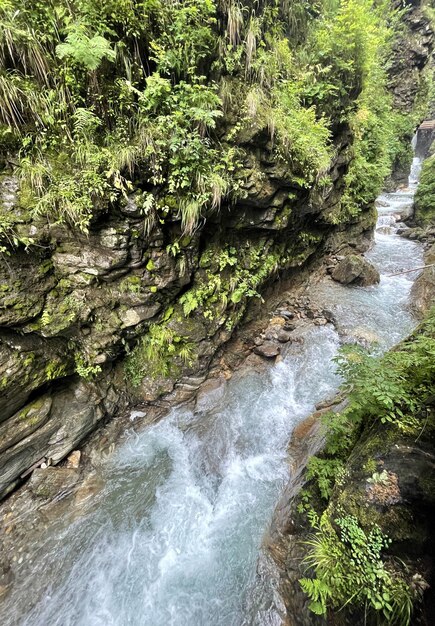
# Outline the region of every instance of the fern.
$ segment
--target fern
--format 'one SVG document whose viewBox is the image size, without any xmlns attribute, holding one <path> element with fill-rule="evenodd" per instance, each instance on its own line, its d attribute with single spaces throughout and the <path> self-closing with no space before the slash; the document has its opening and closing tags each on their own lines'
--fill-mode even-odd
<svg viewBox="0 0 435 626">
<path fill-rule="evenodd" d="M 97 128 L 101 126 L 102 122 L 90 109 L 80 107 L 75 110 L 73 117 L 73 121 L 74 133 L 77 138 L 88 140 L 94 133 Z"/>
<path fill-rule="evenodd" d="M 82 65 L 87 69 L 94 72 L 105 58 L 110 61 L 115 61 L 116 55 L 110 44 L 104 37 L 97 35 L 90 37 L 78 27 L 76 27 L 68 33 L 65 43 L 56 46 L 56 55 L 61 59 L 70 58 L 75 62 Z"/>
</svg>

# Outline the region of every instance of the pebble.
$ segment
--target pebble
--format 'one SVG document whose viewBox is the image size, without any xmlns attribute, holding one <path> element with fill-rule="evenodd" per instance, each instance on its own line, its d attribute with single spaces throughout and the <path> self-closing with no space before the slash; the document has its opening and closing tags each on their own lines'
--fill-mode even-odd
<svg viewBox="0 0 435 626">
<path fill-rule="evenodd" d="M 291 332 L 286 331 L 282 329 L 283 330 L 278 331 L 277 336 L 278 341 L 281 343 L 286 343 L 290 341 L 291 337 Z"/>
</svg>

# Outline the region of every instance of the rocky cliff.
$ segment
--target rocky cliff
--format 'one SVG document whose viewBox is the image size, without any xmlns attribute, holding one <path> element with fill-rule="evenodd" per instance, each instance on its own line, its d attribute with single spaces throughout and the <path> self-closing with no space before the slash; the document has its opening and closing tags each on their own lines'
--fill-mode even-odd
<svg viewBox="0 0 435 626">
<path fill-rule="evenodd" d="M 26 175 L 28 141 L 17 156 L 17 138 L 2 143 L 5 168 L 1 176 L 0 343 L 0 493 L 2 497 L 42 462 L 57 464 L 103 421 L 132 402 L 151 402 L 175 388 L 190 391 L 203 379 L 212 357 L 240 323 L 250 300 L 259 296 L 266 285 L 305 266 L 311 259 L 346 250 L 364 251 L 370 244 L 378 182 L 366 190 L 367 181 L 386 170 L 387 157 L 382 148 L 386 135 L 377 136 L 360 111 L 368 111 L 363 83 L 374 79 L 369 75 L 352 74 L 345 56 L 350 50 L 327 38 L 330 26 L 316 35 L 325 48 L 305 71 L 301 95 L 287 94 L 283 104 L 277 104 L 274 81 L 288 89 L 296 74 L 279 64 L 290 63 L 289 42 L 296 41 L 294 54 L 302 45 L 294 33 L 324 18 L 347 32 L 346 19 L 355 19 L 346 3 L 338 21 L 323 15 L 321 6 L 301 9 L 298 23 L 289 20 L 283 4 L 275 15 L 274 3 L 221 3 L 214 12 L 207 3 L 206 37 L 226 42 L 225 67 L 217 66 L 217 51 L 201 55 L 192 72 L 202 76 L 199 82 L 191 76 L 192 69 L 167 69 L 167 31 L 159 30 L 152 44 L 134 40 L 148 49 L 151 67 L 160 73 L 153 84 L 147 76 L 147 89 L 161 99 L 171 84 L 176 94 L 206 85 L 221 89 L 212 109 L 189 105 L 189 132 L 197 142 L 182 153 L 185 140 L 169 149 L 184 156 L 183 164 L 174 165 L 175 156 L 168 157 L 166 175 L 149 175 L 150 166 L 139 159 L 127 184 L 129 165 L 107 172 L 101 163 L 90 178 L 88 153 L 84 172 L 79 153 L 48 145 L 46 150 L 57 155 L 48 178 L 52 181 L 42 196 L 37 171 Z M 101 76 L 93 68 L 96 61 L 80 58 L 69 34 L 56 48 L 57 59 L 73 59 L 66 68 L 87 80 L 83 93 L 94 100 L 84 128 L 100 127 L 104 118 L 97 95 L 115 80 L 108 70 L 111 60 L 109 27 L 99 60 Z M 396 76 L 395 96 L 405 108 L 415 100 L 415 79 L 429 58 L 431 34 L 417 7 L 406 20 L 414 35 Z M 181 182 L 180 169 L 199 144 L 229 158 L 220 167 L 219 182 L 209 192 L 199 170 L 202 157 L 195 163 L 187 183 Z M 3 121 L 10 129 L 23 123 L 35 144 L 52 127 L 26 110 L 15 102 Z M 144 81 L 122 83 L 126 100 L 132 97 L 149 125 L 162 123 L 157 132 L 181 117 L 174 112 L 186 104 L 179 100 L 163 122 L 141 102 Z M 203 185 L 208 207 L 189 220 L 189 201 L 178 191 L 184 184 L 196 187 L 196 203 Z M 1 44 L 5 70 L 26 75 L 26 51 L 20 55 Z M 92 214 L 58 212 L 80 206 L 83 198 L 92 200 Z M 318 94 L 321 72 L 331 73 L 324 93 Z M 325 136 L 325 119 L 329 128 L 326 154 L 319 143 Z M 41 209 L 49 194 L 57 194 L 50 209 Z M 387 119 L 391 109 L 383 102 L 384 110 L 373 113 Z M 158 155 L 168 149 L 158 134 Z M 224 193 L 226 177 L 231 178 L 232 192 Z M 76 108 L 74 132 L 81 133 Z M 259 60 L 254 72 L 249 73 L 255 54 Z M 366 146 L 380 141 L 374 155 Z M 149 137 L 140 147 L 146 152 L 151 144 Z M 279 20 L 279 37 L 270 25 Z M 346 80 L 350 83 L 340 91 L 336 84 Z M 332 59 L 342 59 L 342 66 L 334 68 Z M 180 130 L 174 123 L 170 142 Z M 106 191 L 107 177 L 113 184 L 112 192 Z M 82 197 L 72 185 L 80 182 Z M 312 161 L 316 149 L 320 159 Z"/>
</svg>

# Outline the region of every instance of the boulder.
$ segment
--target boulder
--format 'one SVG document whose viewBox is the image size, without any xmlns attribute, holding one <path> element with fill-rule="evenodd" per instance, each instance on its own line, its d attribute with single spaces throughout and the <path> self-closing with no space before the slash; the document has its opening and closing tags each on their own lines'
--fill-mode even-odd
<svg viewBox="0 0 435 626">
<path fill-rule="evenodd" d="M 74 382 L 69 386 L 38 398 L 1 424 L 0 441 L 1 458 L 0 463 L 0 499 L 7 493 L 11 485 L 28 474 L 30 469 L 34 469 L 48 460 L 48 464 L 57 464 L 67 456 L 89 434 L 108 413 L 115 410 L 117 398 L 112 398 L 112 391 L 102 382 L 100 386 L 80 380 Z M 77 453 L 73 462 L 78 463 Z"/>
<path fill-rule="evenodd" d="M 271 341 L 266 341 L 260 345 L 255 347 L 254 350 L 255 354 L 269 359 L 274 358 L 280 354 L 280 347 Z"/>
<path fill-rule="evenodd" d="M 372 264 L 362 257 L 357 255 L 348 255 L 338 263 L 332 273 L 332 278 L 336 281 L 342 284 L 347 285 L 351 284 L 361 286 L 367 286 L 379 283 L 380 281 L 380 276 L 379 272 Z"/>
</svg>

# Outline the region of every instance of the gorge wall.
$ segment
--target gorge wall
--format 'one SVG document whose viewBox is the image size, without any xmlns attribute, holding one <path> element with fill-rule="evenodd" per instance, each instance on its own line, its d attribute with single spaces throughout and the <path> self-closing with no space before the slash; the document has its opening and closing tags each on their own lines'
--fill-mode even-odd
<svg viewBox="0 0 435 626">
<path fill-rule="evenodd" d="M 0 495 L 4 496 L 43 460 L 57 464 L 103 421 L 132 402 L 150 402 L 175 388 L 191 391 L 204 377 L 212 357 L 240 324 L 249 302 L 277 277 L 300 271 L 313 258 L 369 248 L 374 222 L 373 202 L 393 161 L 398 172 L 407 158 L 402 149 L 419 117 L 425 93 L 419 78 L 430 57 L 434 37 L 419 2 L 407 8 L 401 42 L 395 46 L 389 79 L 382 71 L 383 53 L 391 29 L 369 3 L 294 3 L 293 10 L 284 2 L 192 2 L 187 5 L 150 3 L 144 19 L 135 8 L 130 14 L 95 16 L 90 5 L 67 16 L 59 12 L 56 28 L 44 23 L 44 8 L 15 14 L 6 6 L 2 16 L 13 43 L 6 37 L 1 43 L 2 74 L 10 79 L 9 92 L 2 91 L 2 134 L 0 300 Z M 348 24 L 356 23 L 356 37 L 363 40 L 363 52 L 352 37 Z M 84 57 L 83 46 L 93 41 L 94 58 Z M 22 40 L 13 32 L 17 25 L 28 30 Z M 36 42 L 43 32 L 48 43 L 45 49 Z M 44 85 L 46 100 L 33 96 Z M 72 19 L 81 26 L 74 33 L 68 25 Z M 394 106 L 400 106 L 400 117 L 393 117 Z M 394 101 L 387 90 L 388 79 L 392 86 Z"/>
</svg>

